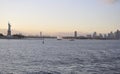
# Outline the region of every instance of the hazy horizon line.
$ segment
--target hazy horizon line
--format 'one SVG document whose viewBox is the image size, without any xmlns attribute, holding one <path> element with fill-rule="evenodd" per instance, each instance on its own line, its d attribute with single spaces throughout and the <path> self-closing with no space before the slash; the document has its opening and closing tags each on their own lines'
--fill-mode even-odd
<svg viewBox="0 0 120 74">
<path fill-rule="evenodd" d="M 66 32 L 46 32 L 42 31 L 31 33 L 29 32 L 30 33 L 26 32 L 23 32 L 18 30 L 12 29 L 12 34 L 21 34 L 29 36 L 29 35 L 38 36 L 40 35 L 40 32 L 44 33 L 43 34 L 43 35 L 50 36 L 73 36 L 75 31 L 77 31 L 78 35 L 81 36 L 79 35 L 85 36 L 89 34 L 94 34 L 92 33 L 96 32 L 99 34 L 99 33 L 104 34 L 106 34 L 110 32 L 115 32 L 116 30 L 120 30 L 118 29 L 113 30 L 115 31 L 111 31 L 104 33 L 98 32 L 97 31 L 91 32 L 83 32 L 75 30 L 74 31 Z M 7 35 L 7 29 L 0 29 L 0 33 L 1 33 L 5 35 Z"/>
</svg>

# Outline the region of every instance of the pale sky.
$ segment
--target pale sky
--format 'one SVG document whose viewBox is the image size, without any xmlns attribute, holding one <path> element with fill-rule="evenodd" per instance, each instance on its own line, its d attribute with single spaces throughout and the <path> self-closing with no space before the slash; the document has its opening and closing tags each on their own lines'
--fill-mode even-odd
<svg viewBox="0 0 120 74">
<path fill-rule="evenodd" d="M 118 0 L 0 0 L 0 29 L 7 29 L 8 20 L 11 23 L 12 27 L 12 29 L 21 32 L 35 34 L 39 33 L 41 31 L 45 33 L 66 33 L 73 32 L 76 30 L 81 33 L 91 33 L 95 31 L 96 31 L 99 33 L 106 33 L 111 31 L 115 31 L 116 29 L 120 29 L 120 1 Z"/>
</svg>

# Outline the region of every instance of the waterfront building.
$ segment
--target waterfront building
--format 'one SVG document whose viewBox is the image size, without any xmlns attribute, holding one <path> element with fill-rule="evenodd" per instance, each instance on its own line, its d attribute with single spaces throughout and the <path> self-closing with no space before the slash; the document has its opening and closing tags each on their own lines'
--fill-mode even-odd
<svg viewBox="0 0 120 74">
<path fill-rule="evenodd" d="M 93 34 L 93 38 L 97 38 L 97 32 L 94 32 Z"/>
<path fill-rule="evenodd" d="M 114 33 L 112 32 L 110 32 L 110 38 L 113 39 L 114 39 Z"/>
<path fill-rule="evenodd" d="M 107 39 L 107 34 L 104 34 L 104 39 Z"/>
<path fill-rule="evenodd" d="M 42 32 L 40 32 L 40 37 L 42 37 Z"/>
<path fill-rule="evenodd" d="M 115 39 L 120 39 L 120 31 L 118 30 L 113 34 L 115 35 Z"/>
<path fill-rule="evenodd" d="M 103 37 L 103 36 L 100 32 L 99 37 L 101 40 Z"/>
<path fill-rule="evenodd" d="M 114 38 L 114 34 L 115 33 L 112 32 L 108 33 L 108 37 L 106 38 L 110 39 L 114 39 L 115 37 Z"/>
<path fill-rule="evenodd" d="M 90 35 L 85 36 L 89 39 L 91 39 L 93 37 Z"/>
<path fill-rule="evenodd" d="M 74 32 L 74 37 L 77 38 L 77 31 Z"/>
</svg>

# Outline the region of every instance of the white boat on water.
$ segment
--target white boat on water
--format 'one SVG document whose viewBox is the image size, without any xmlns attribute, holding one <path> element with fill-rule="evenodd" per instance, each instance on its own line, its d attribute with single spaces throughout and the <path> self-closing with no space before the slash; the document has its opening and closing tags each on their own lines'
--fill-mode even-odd
<svg viewBox="0 0 120 74">
<path fill-rule="evenodd" d="M 57 40 L 62 40 L 62 37 L 61 36 L 57 36 Z"/>
<path fill-rule="evenodd" d="M 70 39 L 69 41 L 74 41 L 74 39 Z"/>
</svg>

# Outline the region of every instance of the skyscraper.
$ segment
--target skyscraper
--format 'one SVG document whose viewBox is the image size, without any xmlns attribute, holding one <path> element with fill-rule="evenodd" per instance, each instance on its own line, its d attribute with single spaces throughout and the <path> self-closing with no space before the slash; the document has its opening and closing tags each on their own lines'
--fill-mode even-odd
<svg viewBox="0 0 120 74">
<path fill-rule="evenodd" d="M 77 31 L 74 32 L 74 37 L 77 38 Z"/>
<path fill-rule="evenodd" d="M 120 31 L 118 29 L 115 33 L 115 39 L 120 39 Z"/>
<path fill-rule="evenodd" d="M 97 32 L 94 32 L 93 34 L 93 38 L 97 38 Z"/>
<path fill-rule="evenodd" d="M 11 35 L 11 26 L 9 22 L 8 23 L 8 27 L 7 36 L 10 37 Z"/>
<path fill-rule="evenodd" d="M 107 39 L 107 34 L 104 34 L 104 39 Z"/>
<path fill-rule="evenodd" d="M 101 40 L 103 37 L 103 36 L 100 32 L 99 37 Z"/>
<path fill-rule="evenodd" d="M 40 32 L 40 37 L 42 37 L 42 32 Z"/>
</svg>

